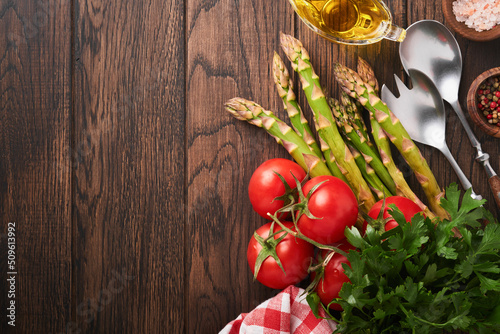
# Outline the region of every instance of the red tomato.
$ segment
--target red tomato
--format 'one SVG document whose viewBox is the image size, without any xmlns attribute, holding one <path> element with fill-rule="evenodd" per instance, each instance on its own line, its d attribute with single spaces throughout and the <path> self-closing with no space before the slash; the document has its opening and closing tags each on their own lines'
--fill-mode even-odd
<svg viewBox="0 0 500 334">
<path fill-rule="evenodd" d="M 285 238 L 279 242 L 276 248 L 276 253 L 286 273 L 281 269 L 274 258 L 268 256 L 263 262 L 257 276 L 257 280 L 266 286 L 275 289 L 283 289 L 290 285 L 295 285 L 307 277 L 309 265 L 314 254 L 314 246 L 303 240 L 287 234 Z M 247 251 L 247 258 L 248 262 L 253 274 L 255 271 L 255 264 L 258 256 L 263 247 L 253 235 L 249 243 Z M 269 236 L 271 221 L 255 231 L 258 235 L 265 239 Z M 293 230 L 295 225 L 291 222 L 283 222 L 284 226 Z M 274 232 L 282 230 L 280 226 L 276 224 L 274 226 Z M 273 239 L 279 239 L 284 233 L 278 233 Z"/>
<path fill-rule="evenodd" d="M 320 280 L 314 291 L 318 294 L 322 303 L 326 306 L 335 298 L 339 298 L 339 293 L 343 284 L 350 281 L 348 277 L 345 274 L 341 263 L 349 263 L 346 257 L 339 253 L 335 253 L 324 269 L 324 276 Z M 352 245 L 345 243 L 338 247 L 339 248 L 347 253 L 351 249 L 355 249 Z M 336 303 L 331 303 L 330 308 L 338 311 L 342 311 L 342 307 Z M 321 253 L 322 258 L 325 259 L 329 252 L 324 249 Z M 314 279 L 314 273 L 311 278 Z"/>
<path fill-rule="evenodd" d="M 316 185 L 323 182 L 314 192 L 310 198 L 308 204 L 308 208 L 311 214 L 318 219 L 311 219 L 304 214 L 300 216 L 298 223 L 298 227 L 304 235 L 321 244 L 332 244 L 341 240 L 345 237 L 344 232 L 346 227 L 352 227 L 356 222 L 358 215 L 358 204 L 355 195 L 346 183 L 337 177 L 331 176 L 319 176 L 313 178 L 306 183 L 303 188 L 304 195 L 307 196 L 308 192 Z"/>
<path fill-rule="evenodd" d="M 305 178 L 306 174 L 302 167 L 296 163 L 290 160 L 279 158 L 267 160 L 255 170 L 250 180 L 249 187 L 249 193 L 250 201 L 254 210 L 261 216 L 265 218 L 269 218 L 268 213 L 274 214 L 279 209 L 283 207 L 284 203 L 282 200 L 275 200 L 275 198 L 285 194 L 285 187 L 283 183 L 276 173 L 280 174 L 291 188 L 296 188 L 296 183 L 292 175 L 293 174 L 300 182 Z"/>
<path fill-rule="evenodd" d="M 409 199 L 405 197 L 397 196 L 393 196 L 385 198 L 385 206 L 383 215 L 383 219 L 387 219 L 385 226 L 386 231 L 398 226 L 398 224 L 392 217 L 388 212 L 390 208 L 388 204 L 394 204 L 403 214 L 407 222 L 410 222 L 412 217 L 416 214 L 423 211 L 418 205 Z M 384 201 L 380 200 L 371 208 L 368 214 L 371 217 L 375 219 L 377 218 L 381 210 Z"/>
</svg>

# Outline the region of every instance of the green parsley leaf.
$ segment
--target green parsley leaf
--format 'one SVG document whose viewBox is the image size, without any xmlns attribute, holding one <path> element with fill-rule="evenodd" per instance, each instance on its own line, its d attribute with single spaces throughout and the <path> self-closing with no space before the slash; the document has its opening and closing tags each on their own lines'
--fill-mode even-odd
<svg viewBox="0 0 500 334">
<path fill-rule="evenodd" d="M 336 300 L 343 308 L 336 333 L 440 333 L 459 330 L 469 333 L 498 333 L 500 326 L 500 296 L 500 227 L 492 214 L 483 207 L 484 202 L 472 199 L 468 190 L 463 197 L 455 184 L 446 189 L 442 205 L 449 213 L 450 219 L 433 221 L 420 215 L 415 216 L 410 223 L 406 222 L 402 213 L 395 207 L 391 207 L 391 214 L 399 226 L 383 233 L 369 227 L 363 237 L 356 228 L 346 229 L 346 238 L 359 249 L 346 254 L 351 266 L 344 264 L 344 271 L 351 281 L 344 284 L 340 292 L 340 299 Z M 482 229 L 482 219 L 487 219 L 490 223 Z"/>
</svg>

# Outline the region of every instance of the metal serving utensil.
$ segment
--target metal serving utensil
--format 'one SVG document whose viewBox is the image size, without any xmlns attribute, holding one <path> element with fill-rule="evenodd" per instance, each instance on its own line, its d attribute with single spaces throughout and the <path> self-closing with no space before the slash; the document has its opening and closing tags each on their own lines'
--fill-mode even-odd
<svg viewBox="0 0 500 334">
<path fill-rule="evenodd" d="M 400 45 L 399 51 L 402 64 L 408 74 L 410 69 L 416 69 L 422 71 L 433 82 L 442 98 L 451 105 L 461 122 L 473 147 L 477 150 L 477 155 L 475 159 L 483 165 L 488 177 L 490 187 L 495 196 L 496 203 L 500 208 L 500 179 L 489 163 L 490 156 L 482 150 L 481 145 L 470 127 L 458 101 L 458 94 L 462 71 L 462 58 L 460 49 L 456 40 L 452 34 L 442 23 L 431 20 L 423 20 L 410 25 L 407 30 L 407 37 Z"/>
<path fill-rule="evenodd" d="M 408 89 L 404 83 L 395 75 L 396 82 L 400 96 L 397 98 L 384 84 L 381 90 L 382 100 L 387 104 L 389 108 L 398 118 L 407 131 L 411 138 L 416 141 L 436 148 L 441 151 L 451 164 L 457 175 L 464 189 L 471 189 L 471 196 L 476 199 L 482 199 L 482 196 L 476 194 L 472 189 L 472 185 L 461 169 L 451 153 L 446 143 L 445 137 L 446 127 L 446 117 L 443 101 L 436 87 L 433 83 L 423 72 L 410 68 L 409 73 L 412 83 L 412 89 Z"/>
</svg>

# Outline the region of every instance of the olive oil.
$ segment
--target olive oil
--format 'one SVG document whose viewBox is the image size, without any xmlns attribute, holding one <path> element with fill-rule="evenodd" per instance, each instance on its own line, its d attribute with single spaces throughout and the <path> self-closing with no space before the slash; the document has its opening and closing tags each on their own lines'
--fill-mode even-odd
<svg viewBox="0 0 500 334">
<path fill-rule="evenodd" d="M 290 0 L 295 10 L 308 25 L 324 37 L 342 42 L 358 44 L 356 41 L 375 41 L 384 38 L 391 31 L 391 16 L 384 4 L 376 0 Z"/>
</svg>

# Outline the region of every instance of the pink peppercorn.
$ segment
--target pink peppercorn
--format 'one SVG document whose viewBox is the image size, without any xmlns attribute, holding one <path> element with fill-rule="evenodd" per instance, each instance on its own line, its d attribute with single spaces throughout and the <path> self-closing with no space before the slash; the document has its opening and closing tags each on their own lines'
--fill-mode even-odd
<svg viewBox="0 0 500 334">
<path fill-rule="evenodd" d="M 478 107 L 477 107 L 481 114 L 483 114 L 488 124 L 500 126 L 500 76 L 496 76 L 488 79 L 483 82 L 477 91 L 477 97 L 476 102 Z"/>
</svg>

